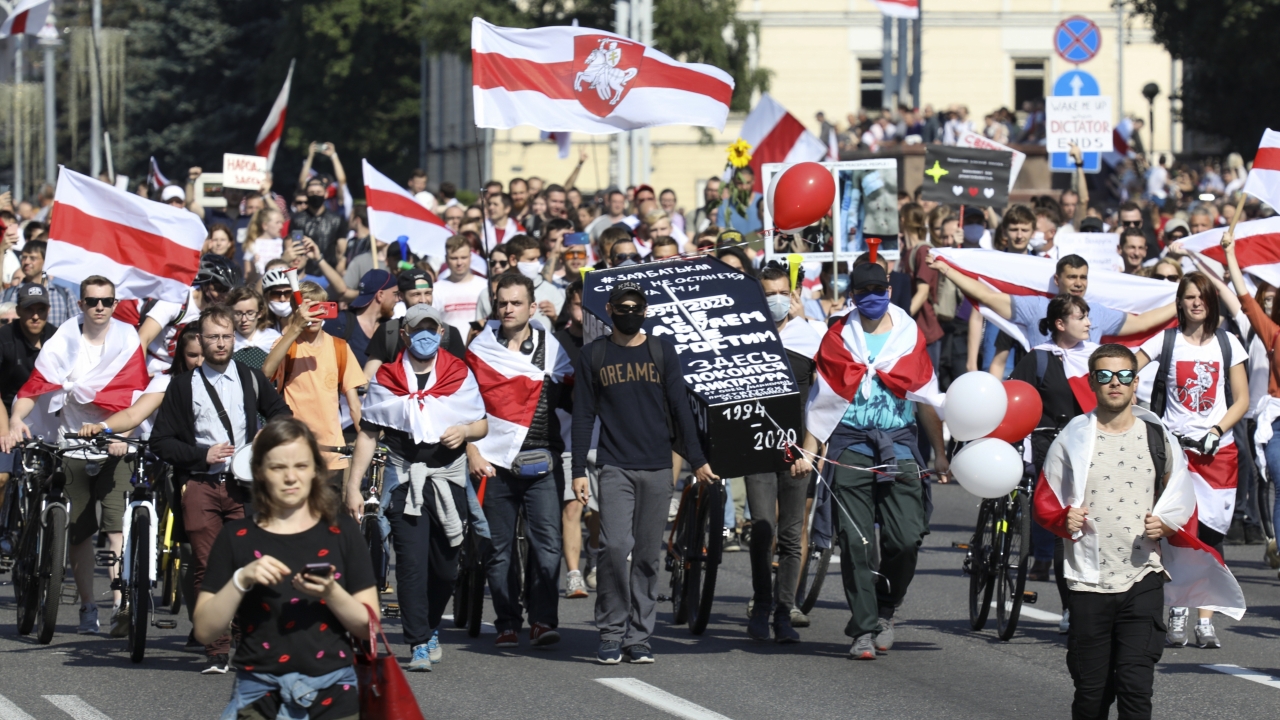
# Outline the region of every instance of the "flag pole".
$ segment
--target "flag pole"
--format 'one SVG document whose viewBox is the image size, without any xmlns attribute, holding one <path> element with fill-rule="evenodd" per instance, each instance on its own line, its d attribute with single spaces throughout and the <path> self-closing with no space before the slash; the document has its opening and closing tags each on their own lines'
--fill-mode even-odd
<svg viewBox="0 0 1280 720">
<path fill-rule="evenodd" d="M 371 233 L 369 237 L 370 243 L 370 252 L 372 263 L 372 269 L 377 270 L 379 265 L 376 248 L 376 239 Z"/>
<path fill-rule="evenodd" d="M 1239 196 L 1231 222 L 1227 231 L 1227 235 L 1234 239 L 1234 231 L 1243 211 L 1244 203 L 1245 205 L 1246 194 L 1243 190 L 1239 191 Z"/>
</svg>

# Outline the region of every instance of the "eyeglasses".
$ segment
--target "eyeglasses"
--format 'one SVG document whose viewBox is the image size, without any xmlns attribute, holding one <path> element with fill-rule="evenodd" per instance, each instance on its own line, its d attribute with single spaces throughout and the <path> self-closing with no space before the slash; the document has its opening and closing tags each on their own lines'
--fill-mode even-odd
<svg viewBox="0 0 1280 720">
<path fill-rule="evenodd" d="M 1127 386 L 1131 385 L 1137 376 L 1137 373 L 1133 370 L 1126 370 L 1114 371 L 1101 369 L 1093 371 L 1093 377 L 1096 383 L 1100 385 L 1107 385 L 1111 383 L 1113 377 L 1119 380 L 1122 385 Z"/>
<path fill-rule="evenodd" d="M 229 343 L 234 342 L 234 335 L 227 334 L 219 335 L 202 334 L 202 338 L 212 343 Z"/>
<path fill-rule="evenodd" d="M 641 256 L 637 253 L 621 253 L 613 255 L 613 261 L 615 265 L 620 264 L 625 261 L 630 260 L 639 263 L 641 260 Z"/>
<path fill-rule="evenodd" d="M 83 298 L 83 302 L 87 308 L 95 308 L 100 304 L 105 308 L 113 308 L 116 302 L 116 298 L 112 297 L 103 298 L 93 297 Z"/>
<path fill-rule="evenodd" d="M 1179 282 L 1180 280 L 1178 276 L 1174 274 L 1165 275 L 1161 274 L 1157 274 L 1153 275 L 1154 278 L 1173 282 Z"/>
<path fill-rule="evenodd" d="M 256 311 L 237 311 L 233 313 L 235 318 L 238 320 L 247 319 L 252 319 L 256 318 L 260 314 Z"/>
</svg>

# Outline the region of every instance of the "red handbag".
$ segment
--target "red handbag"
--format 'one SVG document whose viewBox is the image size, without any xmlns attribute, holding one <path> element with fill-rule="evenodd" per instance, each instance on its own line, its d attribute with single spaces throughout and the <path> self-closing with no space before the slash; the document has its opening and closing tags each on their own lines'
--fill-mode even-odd
<svg viewBox="0 0 1280 720">
<path fill-rule="evenodd" d="M 380 623 L 373 609 L 366 605 L 369 616 L 370 637 L 368 653 L 355 652 L 355 669 L 358 680 L 361 718 L 384 720 L 425 720 L 403 672 L 390 648 Z M 377 642 L 380 637 L 387 654 L 378 657 Z"/>
</svg>

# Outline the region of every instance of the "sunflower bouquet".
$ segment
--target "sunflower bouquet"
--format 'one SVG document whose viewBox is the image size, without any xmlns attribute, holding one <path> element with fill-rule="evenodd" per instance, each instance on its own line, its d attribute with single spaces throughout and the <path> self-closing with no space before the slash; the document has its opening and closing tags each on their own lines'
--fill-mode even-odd
<svg viewBox="0 0 1280 720">
<path fill-rule="evenodd" d="M 750 187 L 744 190 L 740 188 L 740 171 L 748 166 L 752 160 L 751 150 L 752 146 L 740 137 L 726 148 L 727 160 L 726 173 L 731 179 L 730 201 L 733 208 L 739 216 L 746 216 L 751 202 L 752 192 Z M 726 213 L 726 224 L 731 225 L 731 216 Z"/>
</svg>

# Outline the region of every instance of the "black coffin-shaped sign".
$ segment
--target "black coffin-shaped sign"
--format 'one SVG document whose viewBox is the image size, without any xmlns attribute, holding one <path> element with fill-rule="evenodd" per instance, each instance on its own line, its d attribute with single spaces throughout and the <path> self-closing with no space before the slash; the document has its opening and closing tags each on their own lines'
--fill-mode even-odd
<svg viewBox="0 0 1280 720">
<path fill-rule="evenodd" d="M 1013 156 L 1008 152 L 930 144 L 926 149 L 922 199 L 950 205 L 1004 207 L 1008 202 L 1008 188 Z"/>
</svg>

